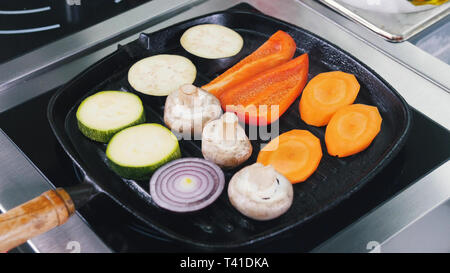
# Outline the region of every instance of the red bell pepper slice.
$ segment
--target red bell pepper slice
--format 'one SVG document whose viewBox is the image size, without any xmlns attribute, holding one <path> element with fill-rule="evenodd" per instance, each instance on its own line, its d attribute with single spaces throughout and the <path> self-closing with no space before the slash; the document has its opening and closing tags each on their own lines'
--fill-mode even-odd
<svg viewBox="0 0 450 273">
<path fill-rule="evenodd" d="M 307 54 L 303 54 L 295 59 L 266 71 L 222 93 L 219 98 L 225 111 L 235 112 L 241 121 L 253 125 L 266 125 L 278 120 L 280 116 L 284 113 L 300 94 L 305 86 L 307 80 L 308 74 L 309 63 Z"/>
<path fill-rule="evenodd" d="M 280 30 L 274 34 L 262 45 L 255 51 L 242 60 L 209 83 L 201 87 L 218 97 L 219 97 L 221 93 L 254 76 L 261 72 L 277 66 L 290 60 L 294 55 L 296 48 L 295 42 L 290 35 Z"/>
</svg>

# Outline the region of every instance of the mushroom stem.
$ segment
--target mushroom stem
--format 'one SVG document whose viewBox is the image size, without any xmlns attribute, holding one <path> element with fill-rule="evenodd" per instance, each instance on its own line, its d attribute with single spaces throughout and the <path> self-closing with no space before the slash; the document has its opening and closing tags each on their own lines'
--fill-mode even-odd
<svg viewBox="0 0 450 273">
<path fill-rule="evenodd" d="M 273 170 L 271 166 L 265 166 L 261 168 L 259 165 L 253 165 L 255 166 L 250 166 L 249 170 L 248 168 L 249 174 L 249 178 L 258 185 L 258 190 L 262 191 L 271 187 L 276 180 L 276 174 Z"/>
<path fill-rule="evenodd" d="M 196 86 L 189 84 L 185 84 L 180 87 L 180 97 L 184 105 L 194 105 L 195 98 L 198 91 Z"/>
<path fill-rule="evenodd" d="M 232 141 L 236 139 L 238 120 L 238 119 L 236 115 L 232 113 L 225 113 L 222 118 L 223 122 L 223 139 L 228 141 L 228 139 Z"/>
</svg>

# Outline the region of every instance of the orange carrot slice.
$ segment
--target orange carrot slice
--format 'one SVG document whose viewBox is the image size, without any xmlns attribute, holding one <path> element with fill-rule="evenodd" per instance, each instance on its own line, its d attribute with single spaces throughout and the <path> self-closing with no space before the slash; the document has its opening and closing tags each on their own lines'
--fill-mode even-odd
<svg viewBox="0 0 450 273">
<path fill-rule="evenodd" d="M 306 83 L 307 79 L 309 64 L 308 55 L 304 54 L 288 62 L 263 72 L 254 77 L 249 80 L 242 83 L 227 91 L 223 92 L 219 98 L 223 109 L 227 111 L 235 112 L 239 119 L 249 124 L 256 125 L 264 125 L 269 124 L 277 120 L 289 107 L 301 93 Z"/>
<path fill-rule="evenodd" d="M 262 45 L 255 51 L 206 85 L 201 87 L 218 97 L 219 97 L 222 92 L 236 85 L 261 72 L 286 62 L 292 58 L 295 52 L 296 48 L 295 42 L 290 35 L 280 30 L 274 34 Z"/>
<path fill-rule="evenodd" d="M 357 97 L 360 87 L 359 83 L 354 75 L 339 71 L 320 73 L 309 81 L 304 90 L 300 101 L 299 108 L 301 117 L 304 122 L 310 125 L 317 126 L 323 126 L 327 124 L 335 112 L 344 106 L 352 104 Z"/>
<path fill-rule="evenodd" d="M 358 153 L 366 149 L 372 142 L 379 132 L 381 127 L 382 119 L 377 107 L 360 104 L 353 104 L 342 108 L 333 115 L 326 129 L 325 138 L 326 146 L 329 154 L 333 156 L 344 157 Z"/>
<path fill-rule="evenodd" d="M 299 130 L 295 129 L 282 134 L 268 143 L 260 152 L 256 161 L 265 165 L 272 165 L 275 169 L 286 177 L 292 184 L 302 182 L 312 175 L 317 168 L 322 157 L 322 151 L 319 139 L 307 130 Z"/>
</svg>

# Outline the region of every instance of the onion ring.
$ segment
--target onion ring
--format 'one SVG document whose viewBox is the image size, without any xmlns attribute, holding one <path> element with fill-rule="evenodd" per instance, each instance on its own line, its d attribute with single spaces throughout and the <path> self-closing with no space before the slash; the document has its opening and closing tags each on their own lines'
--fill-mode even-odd
<svg viewBox="0 0 450 273">
<path fill-rule="evenodd" d="M 182 158 L 171 162 L 160 167 L 153 175 L 150 180 L 150 193 L 154 202 L 162 208 L 175 212 L 188 212 L 200 210 L 214 202 L 220 195 L 224 189 L 225 179 L 223 171 L 215 163 L 199 158 Z"/>
</svg>

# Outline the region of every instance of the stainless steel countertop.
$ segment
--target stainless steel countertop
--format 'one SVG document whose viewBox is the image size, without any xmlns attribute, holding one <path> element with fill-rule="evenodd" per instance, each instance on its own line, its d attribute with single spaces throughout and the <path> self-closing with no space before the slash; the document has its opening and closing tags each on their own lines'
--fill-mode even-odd
<svg viewBox="0 0 450 273">
<path fill-rule="evenodd" d="M 404 13 L 382 13 L 374 11 L 357 8 L 338 0 L 318 0 L 344 15 L 353 21 L 355 21 L 388 40 L 392 42 L 401 42 L 406 40 L 430 26 L 434 23 L 444 18 L 450 11 L 450 2 L 434 8 L 418 12 Z"/>
<path fill-rule="evenodd" d="M 1 175 L 0 182 L 0 211 L 5 211 L 12 208 L 16 205 L 23 203 L 35 197 L 39 194 L 49 189 L 54 187 L 47 179 L 7 136 L 0 128 L 0 171 Z M 36 237 L 28 241 L 28 248 L 36 252 L 68 252 L 79 249 L 82 252 L 111 252 L 109 248 L 103 243 L 84 221 L 77 212 L 68 221 L 65 225 L 56 228 L 45 234 Z"/>
<path fill-rule="evenodd" d="M 265 13 L 304 28 L 332 42 L 350 53 L 376 71 L 387 81 L 415 108 L 450 130 L 450 96 L 447 92 L 450 84 L 444 76 L 449 74 L 449 66 L 425 53 L 410 43 L 392 44 L 356 26 L 351 22 L 313 0 L 285 0 L 271 1 L 250 0 L 246 1 Z M 376 241 L 382 245 L 390 239 L 434 208 L 450 198 L 450 189 L 447 182 L 450 172 L 450 163 L 448 162 L 440 167 L 335 236 L 313 251 L 352 252 L 366 252 L 371 250 L 367 248 L 368 241 Z M 111 33 L 118 26 L 110 21 L 68 37 L 64 42 L 68 51 L 78 56 L 71 61 L 64 55 L 46 62 L 41 56 L 51 56 L 59 41 L 44 47 L 23 57 L 39 60 L 43 63 L 36 63 L 36 67 L 46 68 L 44 73 L 27 72 L 13 75 L 11 79 L 4 80 L 7 84 L 0 84 L 0 113 L 29 99 L 64 83 L 97 60 L 114 51 L 117 47 L 117 42 L 89 54 L 83 54 L 78 46 L 93 39 L 99 44 L 105 43 L 104 39 L 96 39 L 97 32 Z M 9 172 L 14 174 L 14 183 L 9 183 L 8 178 L 0 177 L 0 189 L 7 184 L 10 191 L 0 190 L 0 209 L 7 210 L 46 190 L 50 185 L 37 177 L 40 172 L 21 178 L 20 170 L 28 165 L 19 159 L 7 164 L 0 164 L 0 173 Z M 159 13 L 157 23 L 144 31 L 152 32 L 190 18 L 211 12 L 226 9 L 242 1 L 233 0 L 185 1 L 166 1 L 175 6 L 164 6 L 166 2 L 156 0 L 158 7 L 167 12 Z M 76 232 L 78 228 L 70 222 L 58 228 L 64 235 L 57 234 L 50 232 L 29 241 L 36 251 L 45 252 L 66 251 L 67 243 L 56 246 L 47 242 L 63 242 L 57 237 L 72 234 L 82 240 L 85 235 Z M 147 6 L 143 5 L 140 10 L 135 9 L 122 14 L 116 23 L 120 23 L 123 29 L 128 29 L 135 21 L 142 22 Z M 12 62 L 0 66 L 0 71 L 25 71 L 23 59 L 19 58 Z M 101 252 L 105 251 L 104 245 L 98 241 L 80 248 Z M 0 144 L 0 151 L 15 146 L 5 138 Z M 137 38 L 136 33 L 118 43 L 124 44 Z M 80 218 L 77 224 L 89 228 Z M 421 63 L 421 72 L 415 67 Z M 29 183 L 37 184 L 32 188 Z M 93 41 L 90 45 L 96 46 Z M 414 206 L 409 205 L 414 201 Z"/>
</svg>

